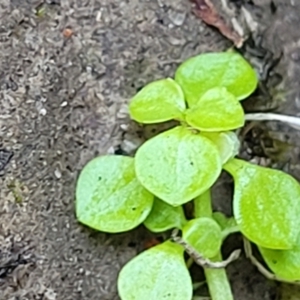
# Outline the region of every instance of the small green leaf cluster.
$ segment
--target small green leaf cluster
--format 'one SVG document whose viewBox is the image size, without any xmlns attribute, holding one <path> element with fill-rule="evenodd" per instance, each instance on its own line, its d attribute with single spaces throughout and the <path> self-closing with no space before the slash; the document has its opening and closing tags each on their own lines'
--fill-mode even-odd
<svg viewBox="0 0 300 300">
<path fill-rule="evenodd" d="M 180 121 L 180 125 L 164 132 L 145 142 L 138 150 L 134 158 L 125 156 L 101 156 L 90 161 L 83 169 L 78 179 L 76 191 L 76 218 L 82 223 L 97 230 L 112 233 L 128 231 L 142 224 L 152 232 L 161 232 L 175 228 L 182 230 L 182 239 L 205 259 L 214 259 L 219 256 L 222 241 L 230 233 L 238 231 L 257 245 L 270 269 L 283 279 L 300 280 L 300 186 L 295 179 L 282 172 L 257 166 L 235 158 L 239 150 L 239 139 L 233 130 L 243 126 L 245 121 L 244 113 L 240 101 L 248 97 L 257 87 L 257 76 L 252 67 L 237 53 L 231 51 L 223 53 L 207 53 L 191 58 L 178 67 L 174 79 L 169 78 L 155 81 L 147 85 L 132 98 L 129 107 L 130 117 L 139 123 L 150 124 L 174 120 Z M 159 300 L 164 299 L 177 300 L 191 300 L 193 291 L 191 278 L 183 256 L 185 247 L 167 240 L 161 244 L 147 250 L 126 264 L 119 274 L 118 283 L 119 294 L 122 300 Z M 222 170 L 229 172 L 234 180 L 233 218 L 228 219 L 220 213 L 202 213 L 200 208 L 211 204 L 209 198 L 209 203 L 200 203 L 218 178 Z M 190 220 L 186 218 L 183 206 L 190 201 L 195 202 L 195 218 Z"/>
</svg>

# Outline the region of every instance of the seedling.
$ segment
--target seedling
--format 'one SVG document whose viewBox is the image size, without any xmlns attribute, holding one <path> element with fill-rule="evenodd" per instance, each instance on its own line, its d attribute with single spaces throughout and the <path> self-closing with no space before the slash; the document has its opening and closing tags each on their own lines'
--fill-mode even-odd
<svg viewBox="0 0 300 300">
<path fill-rule="evenodd" d="M 235 251 L 229 258 L 223 261 L 220 250 L 222 242 L 229 234 L 239 231 L 246 238 L 257 245 L 267 265 L 274 274 L 273 278 L 293 282 L 300 280 L 300 186 L 294 178 L 280 171 L 269 169 L 235 158 L 239 151 L 239 141 L 234 131 L 244 125 L 245 117 L 240 101 L 248 97 L 257 87 L 257 76 L 251 66 L 237 53 L 230 51 L 223 53 L 211 53 L 199 55 L 188 60 L 181 65 L 176 72 L 175 79 L 167 78 L 150 83 L 135 95 L 129 104 L 129 111 L 132 119 L 140 123 L 147 124 L 163 122 L 174 119 L 178 121 L 179 125 L 156 136 L 147 141 L 138 149 L 134 158 L 125 156 L 103 156 L 95 158 L 86 165 L 79 176 L 76 191 L 76 215 L 80 222 L 94 229 L 111 233 L 128 231 L 142 224 L 154 233 L 175 229 L 169 239 L 143 252 L 126 264 L 120 272 L 118 280 L 118 291 L 122 300 L 190 300 L 193 296 L 193 285 L 188 267 L 189 263 L 184 260 L 184 251 L 198 264 L 203 267 L 211 298 L 215 300 L 229 300 L 234 298 L 225 271 L 226 265 L 236 259 L 239 253 Z M 212 213 L 210 189 L 216 182 L 223 169 L 232 175 L 234 182 L 233 217 L 228 218 L 219 212 Z M 194 205 L 194 219 L 187 219 L 182 206 L 191 201 Z"/>
</svg>

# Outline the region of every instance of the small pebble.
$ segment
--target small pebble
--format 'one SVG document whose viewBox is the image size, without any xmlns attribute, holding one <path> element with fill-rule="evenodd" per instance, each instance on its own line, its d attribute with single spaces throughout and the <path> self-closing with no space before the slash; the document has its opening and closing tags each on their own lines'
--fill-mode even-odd
<svg viewBox="0 0 300 300">
<path fill-rule="evenodd" d="M 121 145 L 122 150 L 127 153 L 130 154 L 136 150 L 142 143 L 142 140 L 138 138 L 133 137 L 129 137 L 129 140 L 128 138 L 123 141 Z"/>
<path fill-rule="evenodd" d="M 127 131 L 129 126 L 128 124 L 121 124 L 120 127 L 123 131 Z"/>
<path fill-rule="evenodd" d="M 47 300 L 56 300 L 56 293 L 51 289 L 47 289 L 44 295 Z"/>
<path fill-rule="evenodd" d="M 63 176 L 62 175 L 59 169 L 56 169 L 54 172 L 55 177 L 58 179 L 59 179 Z"/>
<path fill-rule="evenodd" d="M 45 108 L 41 108 L 43 109 L 40 109 L 39 114 L 43 116 L 45 116 L 47 114 L 47 110 Z"/>
<path fill-rule="evenodd" d="M 184 12 L 177 12 L 173 11 L 169 16 L 169 17 L 171 21 L 174 25 L 179 26 L 183 25 L 184 22 L 186 18 L 186 13 Z"/>
<path fill-rule="evenodd" d="M 114 154 L 115 152 L 115 150 L 113 146 L 109 147 L 109 149 L 107 150 L 107 154 Z"/>
</svg>

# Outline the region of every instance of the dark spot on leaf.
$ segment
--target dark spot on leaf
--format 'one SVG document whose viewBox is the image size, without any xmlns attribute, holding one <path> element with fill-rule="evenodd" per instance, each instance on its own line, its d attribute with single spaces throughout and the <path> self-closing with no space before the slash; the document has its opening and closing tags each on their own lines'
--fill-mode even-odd
<svg viewBox="0 0 300 300">
<path fill-rule="evenodd" d="M 133 207 L 132 210 L 135 211 L 136 209 L 136 207 Z"/>
<path fill-rule="evenodd" d="M 276 260 L 272 260 L 272 263 L 277 264 L 277 261 Z"/>
<path fill-rule="evenodd" d="M 99 181 L 103 179 L 102 178 L 100 175 L 98 178 Z"/>
<path fill-rule="evenodd" d="M 193 166 L 195 164 L 193 162 L 189 162 L 191 163 L 189 164 Z"/>
</svg>

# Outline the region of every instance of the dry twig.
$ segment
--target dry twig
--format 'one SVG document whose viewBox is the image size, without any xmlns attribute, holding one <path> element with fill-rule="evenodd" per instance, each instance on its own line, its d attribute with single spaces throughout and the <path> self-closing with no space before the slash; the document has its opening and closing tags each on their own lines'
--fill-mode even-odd
<svg viewBox="0 0 300 300">
<path fill-rule="evenodd" d="M 189 255 L 196 263 L 204 268 L 208 268 L 217 269 L 224 268 L 229 264 L 235 260 L 240 256 L 241 250 L 237 250 L 233 251 L 229 257 L 226 260 L 222 261 L 215 262 L 203 257 L 199 252 L 190 245 L 182 238 L 178 236 L 178 229 L 174 229 L 172 233 L 171 240 L 178 244 L 182 245 L 183 246 L 185 250 Z"/>
<path fill-rule="evenodd" d="M 300 285 L 300 282 L 298 281 L 289 281 L 281 278 L 277 276 L 264 267 L 262 263 L 259 262 L 257 258 L 253 255 L 252 251 L 252 247 L 250 242 L 244 236 L 244 248 L 246 257 L 249 258 L 252 264 L 257 267 L 258 271 L 268 279 L 286 283 L 291 284 Z"/>
</svg>

